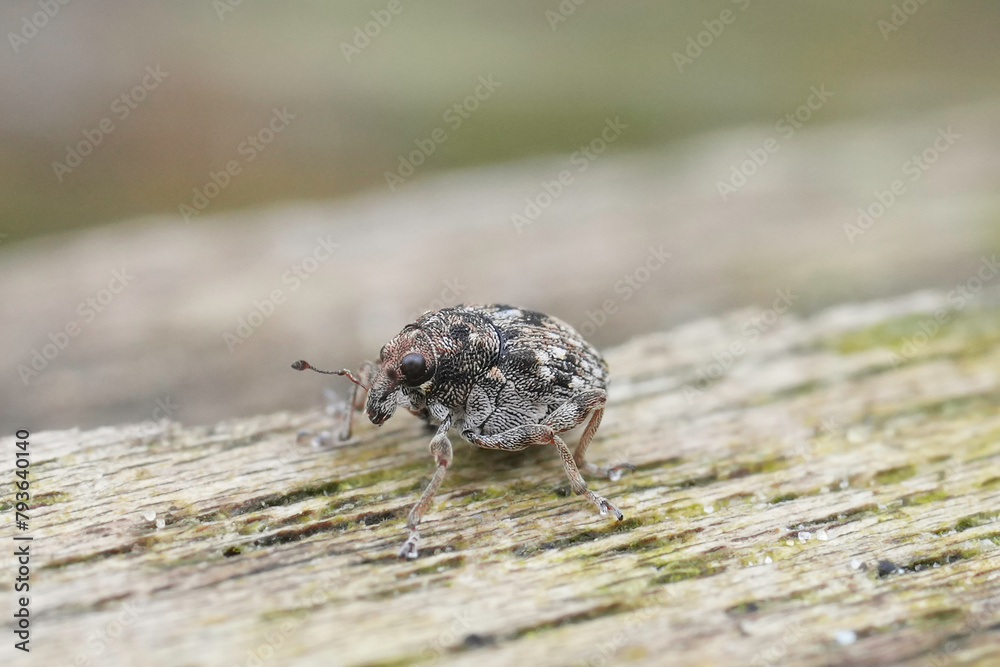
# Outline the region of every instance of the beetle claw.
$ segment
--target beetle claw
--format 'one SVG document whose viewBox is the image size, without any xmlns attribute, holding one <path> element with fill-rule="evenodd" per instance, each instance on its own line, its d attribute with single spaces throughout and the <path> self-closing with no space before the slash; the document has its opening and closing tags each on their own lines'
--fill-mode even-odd
<svg viewBox="0 0 1000 667">
<path fill-rule="evenodd" d="M 606 476 L 611 481 L 616 481 L 620 480 L 625 471 L 632 471 L 636 468 L 633 464 L 627 463 L 620 463 L 606 470 Z"/>
<path fill-rule="evenodd" d="M 609 511 L 615 516 L 618 521 L 622 521 L 624 517 L 623 513 L 612 503 L 605 498 L 596 494 L 593 494 L 592 499 L 599 509 L 599 513 L 603 516 L 607 515 Z"/>
<path fill-rule="evenodd" d="M 409 536 L 402 546 L 399 552 L 399 557 L 412 560 L 417 558 L 419 554 L 418 551 L 417 544 L 419 540 L 419 534 L 417 530 L 412 530 Z"/>
</svg>

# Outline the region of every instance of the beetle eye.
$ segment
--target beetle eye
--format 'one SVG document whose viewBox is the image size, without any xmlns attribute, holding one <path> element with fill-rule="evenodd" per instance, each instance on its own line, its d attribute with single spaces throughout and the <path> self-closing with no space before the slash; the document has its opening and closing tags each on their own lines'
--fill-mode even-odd
<svg viewBox="0 0 1000 667">
<path fill-rule="evenodd" d="M 399 367 L 405 381 L 409 385 L 414 385 L 418 384 L 425 379 L 427 369 L 425 357 L 418 353 L 409 353 L 401 359 Z"/>
</svg>

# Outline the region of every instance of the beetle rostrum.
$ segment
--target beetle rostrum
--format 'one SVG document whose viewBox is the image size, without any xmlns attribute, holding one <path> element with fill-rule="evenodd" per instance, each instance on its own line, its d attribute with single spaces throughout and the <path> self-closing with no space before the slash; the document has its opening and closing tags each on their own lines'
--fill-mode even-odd
<svg viewBox="0 0 1000 667">
<path fill-rule="evenodd" d="M 586 461 L 586 451 L 603 417 L 609 369 L 600 354 L 569 325 L 549 315 L 505 305 L 461 305 L 425 313 L 382 347 L 378 362 L 364 364 L 357 378 L 346 369 L 332 373 L 346 376 L 357 385 L 352 403 L 357 409 L 367 389 L 366 412 L 373 424 L 382 425 L 400 405 L 437 429 L 428 446 L 437 464 L 434 475 L 407 518 L 408 535 L 399 554 L 412 559 L 418 556 L 419 524 L 452 461 L 452 446 L 447 434 L 453 428 L 467 441 L 482 448 L 515 451 L 534 445 L 554 445 L 574 492 L 590 499 L 604 516 L 610 511 L 619 521 L 624 517 L 616 506 L 587 487 L 580 470 L 615 480 L 631 465 L 625 463 L 607 469 Z M 589 419 L 574 451 L 558 436 Z M 292 365 L 298 370 L 315 369 L 302 360 Z M 349 420 L 344 437 L 351 436 Z"/>
</svg>

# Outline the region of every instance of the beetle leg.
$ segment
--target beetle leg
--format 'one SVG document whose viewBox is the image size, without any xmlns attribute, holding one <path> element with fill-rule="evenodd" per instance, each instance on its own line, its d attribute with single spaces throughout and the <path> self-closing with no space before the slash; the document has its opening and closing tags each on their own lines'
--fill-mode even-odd
<svg viewBox="0 0 1000 667">
<path fill-rule="evenodd" d="M 378 367 L 376 362 L 366 361 L 361 364 L 358 374 L 358 381 L 364 385 L 354 384 L 348 408 L 346 423 L 342 431 L 340 439 L 344 441 L 351 439 L 354 414 L 364 408 L 368 390 L 375 375 L 377 373 Z"/>
<path fill-rule="evenodd" d="M 438 427 L 436 433 L 430 442 L 429 448 L 437 463 L 437 467 L 429 483 L 414 506 L 409 513 L 407 520 L 407 527 L 409 534 L 399 553 L 400 557 L 415 559 L 418 555 L 417 545 L 419 540 L 418 526 L 423 515 L 427 511 L 453 457 L 452 445 L 446 435 L 451 425 L 451 418 L 446 418 Z"/>
<path fill-rule="evenodd" d="M 605 477 L 612 481 L 618 481 L 625 470 L 634 470 L 635 466 L 627 462 L 622 462 L 610 467 L 602 466 L 586 461 L 585 457 L 587 449 L 603 417 L 604 409 L 603 405 L 594 410 L 588 423 L 575 449 L 574 460 L 578 467 L 588 473 Z"/>
<path fill-rule="evenodd" d="M 602 390 L 590 390 L 573 396 L 555 410 L 544 422 L 553 426 L 557 432 L 562 432 L 573 428 L 583 422 L 588 413 L 592 413 L 590 419 L 582 434 L 574 452 L 574 462 L 579 469 L 588 473 L 602 476 L 616 482 L 625 470 L 631 470 L 635 467 L 628 463 L 621 463 L 611 467 L 600 466 L 586 461 L 586 452 L 602 420 L 607 394 Z"/>
<path fill-rule="evenodd" d="M 589 490 L 577 466 L 573 455 L 565 443 L 556 433 L 552 426 L 545 424 L 528 424 L 497 434 L 489 436 L 477 435 L 470 431 L 463 432 L 463 436 L 472 443 L 483 448 L 515 451 L 523 449 L 531 445 L 553 444 L 557 448 L 572 489 L 576 493 L 585 496 L 598 507 L 601 514 L 606 515 L 610 510 L 620 522 L 624 517 L 617 507 L 605 498 Z"/>
</svg>

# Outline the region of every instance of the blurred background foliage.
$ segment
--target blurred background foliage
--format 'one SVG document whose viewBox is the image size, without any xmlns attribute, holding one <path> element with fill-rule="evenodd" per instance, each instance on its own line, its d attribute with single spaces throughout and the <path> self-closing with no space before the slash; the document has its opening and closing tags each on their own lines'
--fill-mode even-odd
<svg viewBox="0 0 1000 667">
<path fill-rule="evenodd" d="M 0 17 L 6 36 L 0 60 L 0 228 L 7 241 L 149 214 L 171 214 L 235 154 L 239 143 L 266 123 L 275 107 L 296 114 L 295 128 L 267 147 L 267 166 L 250 164 L 211 204 L 212 213 L 293 199 L 325 199 L 372 188 L 386 188 L 385 172 L 442 122 L 443 112 L 473 91 L 479 76 L 492 75 L 501 87 L 429 157 L 416 176 L 547 154 L 567 154 L 591 139 L 606 117 L 620 115 L 630 123 L 619 148 L 661 147 L 701 133 L 740 124 L 772 123 L 805 101 L 810 85 L 826 85 L 837 97 L 811 121 L 818 125 L 851 117 L 906 118 L 925 110 L 996 97 L 1000 91 L 1000 40 L 995 39 L 1000 6 L 986 0 L 957 3 L 864 1 L 765 3 L 752 0 L 673 3 L 563 0 L 562 7 L 574 11 L 552 27 L 561 2 L 399 2 L 400 11 L 348 62 L 343 49 L 388 1 L 255 3 L 228 0 L 158 3 L 107 0 L 63 5 L 34 36 L 15 48 L 9 35 L 23 31 L 25 18 L 41 10 L 38 2 L 4 2 Z M 139 83 L 148 65 L 169 74 L 76 169 L 58 181 L 52 163 L 65 159 L 67 147 L 111 114 L 112 101 Z M 674 58 L 727 9 L 735 18 L 680 72 Z"/>
</svg>

